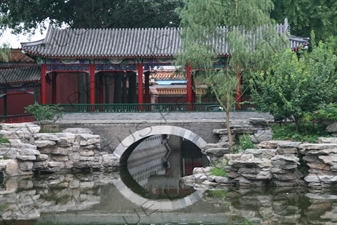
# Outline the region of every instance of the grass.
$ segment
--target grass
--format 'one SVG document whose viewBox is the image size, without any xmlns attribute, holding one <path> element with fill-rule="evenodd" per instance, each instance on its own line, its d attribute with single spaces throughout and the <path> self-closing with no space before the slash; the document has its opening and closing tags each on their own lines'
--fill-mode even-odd
<svg viewBox="0 0 337 225">
<path fill-rule="evenodd" d="M 252 140 L 249 134 L 245 134 L 240 136 L 239 137 L 239 141 L 240 145 L 243 150 L 250 149 L 255 149 L 256 147 L 252 141 Z"/>
<path fill-rule="evenodd" d="M 331 136 L 330 134 L 326 132 L 326 126 L 322 125 L 305 124 L 300 126 L 300 128 L 298 132 L 296 130 L 295 124 L 291 123 L 293 124 L 274 125 L 271 126 L 271 127 L 273 131 L 273 139 L 276 140 L 285 140 L 296 141 L 313 143 L 317 143 L 318 141 L 318 137 L 327 137 Z"/>
<path fill-rule="evenodd" d="M 9 143 L 11 142 L 7 139 L 9 138 L 5 138 L 1 136 L 3 135 L 0 135 L 0 144 L 3 143 Z"/>
<path fill-rule="evenodd" d="M 210 174 L 210 175 L 217 176 L 227 177 L 226 176 L 226 170 L 225 172 L 224 168 L 214 167 L 212 169 L 211 167 Z"/>
</svg>

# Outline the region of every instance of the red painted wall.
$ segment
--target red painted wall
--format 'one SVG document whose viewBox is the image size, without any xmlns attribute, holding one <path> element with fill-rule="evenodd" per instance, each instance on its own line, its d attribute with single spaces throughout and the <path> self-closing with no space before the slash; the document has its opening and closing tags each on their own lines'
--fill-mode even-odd
<svg viewBox="0 0 337 225">
<path fill-rule="evenodd" d="M 25 93 L 23 94 L 16 94 L 8 95 L 7 100 L 7 114 L 9 115 L 24 114 L 24 107 L 34 103 L 34 95 L 32 94 Z M 4 113 L 4 107 L 3 98 L 0 98 L 0 115 L 3 115 Z"/>
</svg>

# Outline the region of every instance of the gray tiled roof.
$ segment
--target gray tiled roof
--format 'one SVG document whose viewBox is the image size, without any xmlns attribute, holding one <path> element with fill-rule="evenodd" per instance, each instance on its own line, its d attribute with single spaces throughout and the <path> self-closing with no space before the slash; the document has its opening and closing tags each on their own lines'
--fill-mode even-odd
<svg viewBox="0 0 337 225">
<path fill-rule="evenodd" d="M 15 84 L 32 82 L 36 82 L 40 80 L 41 75 L 41 71 L 40 66 L 31 66 L 33 67 L 20 68 L 8 69 L 0 70 L 0 84 Z"/>
<path fill-rule="evenodd" d="M 179 51 L 182 42 L 180 36 L 181 28 L 145 28 L 123 29 L 55 29 L 50 27 L 45 38 L 39 41 L 25 43 L 21 43 L 24 51 L 29 54 L 46 58 L 104 58 L 108 59 L 113 58 L 149 58 L 153 57 L 164 58 L 170 58 L 175 56 Z M 224 40 L 217 40 L 217 48 L 219 51 L 219 55 L 226 55 L 231 53 L 230 49 Z M 306 43 L 306 39 L 292 36 L 290 36 L 290 40 L 289 47 L 296 48 Z M 288 33 L 289 28 L 288 23 L 276 25 L 276 28 L 279 34 Z M 225 31 L 226 27 L 221 29 Z M 259 35 L 254 36 L 258 37 Z"/>
</svg>

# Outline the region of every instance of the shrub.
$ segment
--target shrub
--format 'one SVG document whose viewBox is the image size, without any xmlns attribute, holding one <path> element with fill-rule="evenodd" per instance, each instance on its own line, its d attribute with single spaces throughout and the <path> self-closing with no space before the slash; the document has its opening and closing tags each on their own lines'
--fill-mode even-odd
<svg viewBox="0 0 337 225">
<path fill-rule="evenodd" d="M 318 137 L 327 137 L 331 136 L 330 134 L 326 132 L 325 128 L 326 128 L 324 125 L 320 124 L 305 123 L 307 124 L 302 124 L 302 125 L 299 130 L 300 131 L 296 131 L 295 126 L 295 124 L 288 124 L 280 126 L 279 125 L 275 125 L 271 126 L 273 131 L 273 139 L 278 140 L 286 140 L 297 141 L 313 143 L 317 143 L 318 141 Z"/>
<path fill-rule="evenodd" d="M 255 149 L 256 147 L 252 141 L 250 135 L 248 134 L 243 134 L 245 135 L 241 135 L 239 138 L 239 141 L 240 145 L 243 150 L 250 149 Z"/>
<path fill-rule="evenodd" d="M 41 105 L 36 102 L 35 103 L 26 107 L 25 108 L 25 112 L 33 115 L 34 116 L 34 120 L 40 122 L 40 123 L 44 121 L 50 121 L 54 122 L 63 116 L 64 112 L 63 113 L 63 108 L 58 105 L 51 105 L 53 106 L 47 105 Z"/>
<path fill-rule="evenodd" d="M 226 176 L 226 170 L 225 172 L 224 168 L 218 167 L 213 167 L 212 169 L 211 167 L 210 174 L 210 175 L 217 176 L 227 177 Z"/>
<path fill-rule="evenodd" d="M 10 142 L 6 137 L 5 139 L 1 133 L 0 136 L 0 143 L 10 143 Z"/>
</svg>

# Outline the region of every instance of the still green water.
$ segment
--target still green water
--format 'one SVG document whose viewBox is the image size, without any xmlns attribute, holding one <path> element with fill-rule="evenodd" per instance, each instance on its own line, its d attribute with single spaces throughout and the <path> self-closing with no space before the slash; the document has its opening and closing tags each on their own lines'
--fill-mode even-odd
<svg viewBox="0 0 337 225">
<path fill-rule="evenodd" d="M 265 225 L 282 224 L 337 224 L 337 190 L 310 190 L 303 188 L 251 188 L 247 189 L 226 187 L 210 190 L 186 186 L 177 179 L 163 175 L 153 175 L 149 177 L 137 178 L 137 182 L 128 172 L 106 174 L 93 172 L 89 174 L 58 174 L 29 177 L 17 177 L 0 181 L 0 224 L 40 225 L 51 224 L 158 224 L 261 224 Z"/>
</svg>

